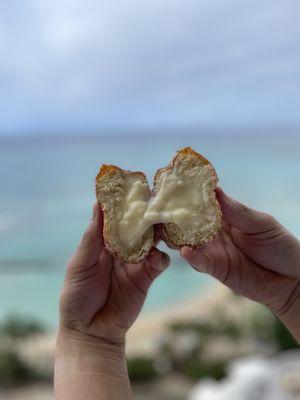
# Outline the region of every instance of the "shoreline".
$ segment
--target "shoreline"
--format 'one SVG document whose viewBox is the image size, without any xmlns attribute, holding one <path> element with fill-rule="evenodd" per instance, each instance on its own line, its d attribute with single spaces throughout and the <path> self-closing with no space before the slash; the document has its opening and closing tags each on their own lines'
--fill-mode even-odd
<svg viewBox="0 0 300 400">
<path fill-rule="evenodd" d="M 159 345 L 166 335 L 168 325 L 173 322 L 195 321 L 203 319 L 213 319 L 214 311 L 222 309 L 223 313 L 238 319 L 244 314 L 246 310 L 253 306 L 249 300 L 240 297 L 238 302 L 233 292 L 219 283 L 216 283 L 203 293 L 181 302 L 174 303 L 174 305 L 160 311 L 148 312 L 139 316 L 134 324 L 127 333 L 126 342 L 126 353 L 127 357 L 143 356 L 151 356 L 156 353 Z M 56 332 L 50 332 L 45 334 L 31 337 L 25 340 L 20 347 L 20 354 L 31 364 L 42 370 L 48 369 L 49 365 L 53 365 L 53 359 L 56 337 Z"/>
<path fill-rule="evenodd" d="M 170 306 L 160 311 L 155 311 L 152 313 L 141 315 L 127 333 L 126 348 L 126 353 L 128 356 L 137 355 L 150 355 L 156 350 L 157 346 L 164 334 L 168 325 L 171 323 L 179 321 L 181 322 L 194 320 L 211 318 L 214 308 L 221 306 L 226 309 L 226 312 L 234 313 L 234 307 L 230 299 L 232 292 L 231 290 L 218 283 L 212 285 L 199 295 L 195 295 L 185 301 L 177 302 Z"/>
</svg>

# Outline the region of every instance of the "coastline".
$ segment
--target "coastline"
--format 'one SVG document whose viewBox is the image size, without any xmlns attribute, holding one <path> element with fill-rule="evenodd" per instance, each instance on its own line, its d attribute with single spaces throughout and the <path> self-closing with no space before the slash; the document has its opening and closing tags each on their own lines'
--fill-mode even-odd
<svg viewBox="0 0 300 400">
<path fill-rule="evenodd" d="M 138 357 L 152 359 L 160 355 L 161 346 L 166 339 L 170 340 L 169 324 L 180 322 L 201 322 L 205 321 L 214 322 L 220 318 L 227 317 L 238 322 L 239 326 L 243 325 L 244 319 L 256 304 L 235 294 L 220 283 L 216 282 L 203 292 L 184 301 L 179 301 L 164 309 L 157 311 L 142 313 L 133 326 L 127 333 L 126 348 L 127 359 Z M 19 343 L 17 351 L 21 358 L 25 360 L 28 365 L 47 376 L 51 376 L 54 365 L 54 356 L 56 336 L 56 332 L 49 332 L 45 334 L 34 335 Z M 136 399 L 146 399 L 144 390 L 149 390 L 149 399 L 153 399 L 151 390 L 159 400 L 165 398 L 163 392 L 169 393 L 173 391 L 180 399 L 191 390 L 193 382 L 175 373 L 161 378 L 157 382 L 133 386 Z M 213 346 L 205 346 L 205 352 L 211 360 L 219 360 L 229 355 L 229 360 L 232 355 L 247 356 L 258 353 L 258 348 L 256 344 L 243 340 L 238 343 L 230 343 L 219 338 L 213 341 Z M 53 396 L 52 383 L 35 383 L 21 389 L 16 388 L 7 393 L 7 397 L 2 397 L 8 400 L 26 399 L 30 400 L 41 399 L 50 400 Z M 259 353 L 268 355 L 268 350 L 260 348 Z M 185 346 L 183 342 L 179 346 L 179 350 L 182 350 L 181 345 Z M 161 393 L 158 397 L 157 393 Z"/>
<path fill-rule="evenodd" d="M 140 316 L 127 334 L 126 349 L 126 354 L 129 356 L 142 354 L 145 355 L 150 355 L 155 352 L 160 341 L 162 339 L 169 324 L 180 321 L 181 322 L 189 321 L 210 320 L 214 319 L 215 310 L 222 311 L 223 315 L 227 315 L 235 319 L 239 319 L 245 312 L 245 310 L 253 308 L 253 302 L 241 297 L 237 302 L 236 296 L 232 291 L 220 283 L 215 283 L 202 293 L 180 303 L 175 303 L 174 305 L 162 310 Z"/>
<path fill-rule="evenodd" d="M 253 307 L 253 303 L 240 297 L 238 302 L 235 296 L 229 289 L 218 283 L 217 283 L 199 295 L 180 303 L 176 303 L 160 311 L 149 312 L 141 315 L 127 334 L 126 345 L 126 352 L 127 356 L 152 355 L 157 351 L 159 345 L 165 336 L 168 325 L 174 322 L 195 321 L 203 319 L 213 320 L 216 311 L 221 309 L 223 314 L 229 315 L 234 318 L 240 318 L 245 312 L 245 308 Z M 42 370 L 49 368 L 49 365 L 53 365 L 53 356 L 55 347 L 56 333 L 52 332 L 41 335 L 30 337 L 21 344 L 20 353 L 28 361 Z"/>
</svg>

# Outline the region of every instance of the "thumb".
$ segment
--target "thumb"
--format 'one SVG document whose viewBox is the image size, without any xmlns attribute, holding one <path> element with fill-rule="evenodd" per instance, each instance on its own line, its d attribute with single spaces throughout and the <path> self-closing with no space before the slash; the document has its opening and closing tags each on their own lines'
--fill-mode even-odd
<svg viewBox="0 0 300 400">
<path fill-rule="evenodd" d="M 145 294 L 149 288 L 154 280 L 165 270 L 166 270 L 170 263 L 170 259 L 168 255 L 161 251 L 156 248 L 153 248 L 145 260 L 140 263 L 136 264 L 126 264 L 127 268 L 127 273 L 135 284 L 137 286 L 142 289 Z"/>
<path fill-rule="evenodd" d="M 103 227 L 103 219 L 102 212 L 98 203 L 93 206 L 93 215 L 88 227 L 83 235 L 81 240 L 76 251 L 72 257 L 69 263 L 69 268 L 84 268 L 89 267 L 96 263 L 100 255 L 103 248 L 103 237 L 102 233 Z"/>
<path fill-rule="evenodd" d="M 241 231 L 245 233 L 259 233 L 274 229 L 277 225 L 277 221 L 270 215 L 266 213 L 259 211 L 255 210 L 236 200 L 226 195 L 220 187 L 216 187 L 216 195 L 218 200 L 220 204 L 223 215 L 224 220 Z"/>
<path fill-rule="evenodd" d="M 147 271 L 148 271 L 152 279 L 152 281 L 159 275 L 169 266 L 170 262 L 170 258 L 168 254 L 159 250 L 155 247 L 150 253 L 146 260 L 145 267 Z"/>
</svg>

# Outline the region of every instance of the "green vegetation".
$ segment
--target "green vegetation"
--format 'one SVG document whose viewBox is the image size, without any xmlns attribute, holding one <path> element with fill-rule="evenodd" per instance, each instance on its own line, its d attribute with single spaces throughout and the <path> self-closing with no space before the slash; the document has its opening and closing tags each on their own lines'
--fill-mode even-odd
<svg viewBox="0 0 300 400">
<path fill-rule="evenodd" d="M 17 314 L 13 314 L 5 319 L 0 326 L 0 335 L 8 337 L 14 339 L 20 339 L 28 337 L 33 334 L 37 334 L 44 333 L 45 329 L 43 325 L 37 321 L 29 319 L 23 316 Z"/>
<path fill-rule="evenodd" d="M 33 380 L 36 377 L 32 370 L 23 362 L 15 352 L 9 351 L 4 352 L 0 353 L 0 386 L 13 386 L 26 383 Z"/>
<path fill-rule="evenodd" d="M 241 328 L 235 323 L 223 317 L 218 318 L 218 322 L 213 323 L 204 321 L 194 322 L 176 322 L 169 325 L 169 331 L 176 333 L 182 333 L 190 331 L 197 333 L 201 336 L 202 340 L 205 339 L 210 339 L 217 336 L 224 336 L 233 339 L 233 340 L 238 339 L 242 336 Z"/>
<path fill-rule="evenodd" d="M 265 342 L 269 344 L 274 344 L 278 352 L 287 350 L 292 349 L 299 348 L 299 346 L 295 340 L 281 321 L 274 316 L 270 311 L 263 307 L 257 307 L 257 309 L 250 317 L 250 334 L 260 341 Z"/>
<path fill-rule="evenodd" d="M 273 334 L 274 340 L 277 345 L 279 350 L 281 351 L 298 348 L 299 350 L 299 346 L 298 344 L 292 336 L 284 325 L 276 318 L 275 319 L 273 326 Z"/>
<path fill-rule="evenodd" d="M 171 323 L 168 328 L 171 331 L 178 334 L 183 333 L 189 331 L 197 332 L 197 333 L 205 335 L 209 335 L 213 333 L 215 331 L 214 330 L 211 325 L 205 322 L 199 322 L 191 321 L 185 322 L 177 321 L 172 323 Z"/>
<path fill-rule="evenodd" d="M 233 353 L 230 358 L 223 360 L 210 361 L 207 357 L 205 350 L 208 345 L 214 346 L 214 342 L 220 338 L 229 344 L 238 346 L 239 341 L 244 342 L 253 338 L 262 344 L 266 344 L 272 353 L 300 347 L 282 323 L 267 309 L 262 306 L 255 307 L 250 315 L 246 314 L 242 320 L 237 321 L 228 317 L 224 316 L 221 310 L 214 313 L 214 319 L 211 321 L 188 321 L 172 323 L 169 327 L 169 337 L 167 342 L 162 345 L 161 349 L 161 353 L 170 360 L 174 370 L 178 371 L 190 379 L 194 380 L 198 380 L 204 377 L 210 377 L 217 380 L 226 376 L 226 364 L 236 357 Z M 190 341 L 191 345 L 184 349 L 180 344 L 186 335 L 184 342 Z"/>
<path fill-rule="evenodd" d="M 169 341 L 162 346 L 161 351 L 170 360 L 174 370 L 181 373 L 189 379 L 195 381 L 205 377 L 209 377 L 218 380 L 226 376 L 226 361 L 210 361 L 202 355 L 208 343 L 213 343 L 218 337 L 223 337 L 230 341 L 234 341 L 242 336 L 240 329 L 236 324 L 222 316 L 216 322 L 198 321 L 200 322 L 190 321 L 172 323 L 169 327 Z M 184 350 L 178 345 L 185 336 L 185 342 L 189 341 L 193 343 Z"/>
<path fill-rule="evenodd" d="M 129 376 L 132 382 L 151 382 L 163 374 L 173 372 L 180 373 L 188 379 L 195 381 L 205 377 L 209 377 L 218 380 L 226 376 L 227 363 L 234 359 L 235 353 L 227 359 L 217 359 L 213 361 L 207 358 L 207 349 L 213 347 L 218 339 L 222 338 L 222 343 L 234 344 L 238 347 L 239 343 L 254 339 L 258 344 L 267 345 L 273 353 L 299 347 L 284 325 L 268 311 L 265 307 L 257 306 L 241 320 L 237 321 L 225 316 L 221 310 L 215 311 L 213 320 L 205 321 L 180 321 L 173 323 L 168 327 L 166 339 L 161 345 L 157 357 L 137 357 L 131 358 L 127 361 Z M 23 340 L 33 334 L 40 334 L 45 332 L 45 328 L 38 321 L 32 320 L 14 313 L 0 324 L 0 344 L 9 345 L 8 349 L 0 349 L 0 386 L 5 387 L 29 383 L 34 380 L 49 379 L 49 377 L 41 376 L 18 355 L 15 344 L 19 344 Z M 165 370 L 161 370 L 157 367 L 162 356 L 169 367 Z M 6 340 L 1 341 L 1 337 Z"/>
<path fill-rule="evenodd" d="M 184 361 L 181 366 L 181 372 L 186 376 L 191 379 L 196 381 L 205 377 L 209 377 L 214 379 L 219 380 L 226 376 L 226 362 L 212 362 L 202 361 L 195 357 L 196 358 L 191 358 Z"/>
<path fill-rule="evenodd" d="M 154 360 L 150 358 L 144 357 L 135 357 L 137 358 L 132 358 L 127 361 L 127 364 L 129 376 L 131 381 L 134 382 L 147 382 L 152 380 L 157 377 L 158 373 L 156 371 L 154 367 Z"/>
<path fill-rule="evenodd" d="M 21 385 L 32 382 L 34 380 L 45 378 L 40 375 L 19 356 L 17 352 L 17 344 L 19 344 L 21 340 L 25 339 L 33 334 L 45 333 L 45 328 L 38 322 L 17 314 L 13 314 L 5 319 L 0 325 L 0 345 L 2 342 L 2 350 L 0 347 L 0 385 L 4 387 Z M 6 339 L 8 340 L 1 340 L 1 338 Z M 4 345 L 9 347 L 3 348 Z"/>
</svg>

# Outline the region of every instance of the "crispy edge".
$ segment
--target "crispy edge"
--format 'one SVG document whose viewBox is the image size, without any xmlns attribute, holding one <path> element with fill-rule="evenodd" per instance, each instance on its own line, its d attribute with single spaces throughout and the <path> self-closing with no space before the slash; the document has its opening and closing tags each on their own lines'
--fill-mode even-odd
<svg viewBox="0 0 300 400">
<path fill-rule="evenodd" d="M 102 165 L 100 168 L 99 172 L 96 177 L 96 182 L 102 177 L 112 171 L 119 171 L 124 174 L 137 175 L 142 175 L 146 180 L 146 177 L 144 173 L 140 171 L 134 171 L 134 172 L 127 170 L 125 170 L 115 165 L 107 164 L 102 164 Z"/>
<path fill-rule="evenodd" d="M 125 262 L 136 263 L 140 263 L 146 258 L 149 253 L 145 253 L 145 255 L 135 260 L 130 260 L 123 256 L 111 247 L 110 243 L 107 226 L 106 221 L 105 211 L 104 207 L 97 190 L 97 186 L 98 182 L 101 178 L 107 174 L 109 174 L 113 171 L 118 171 L 125 175 L 139 175 L 147 180 L 146 176 L 143 172 L 139 171 L 133 171 L 125 170 L 115 165 L 107 164 L 102 164 L 98 173 L 95 179 L 95 186 L 96 198 L 97 202 L 100 206 L 103 213 L 103 237 L 105 246 L 108 251 L 113 255 L 118 257 Z M 155 228 L 153 225 L 153 244 L 151 248 L 155 247 L 155 242 L 159 242 Z M 150 248 L 149 252 L 152 250 Z"/>
<path fill-rule="evenodd" d="M 176 154 L 167 166 L 162 168 L 158 169 L 154 176 L 154 187 L 156 186 L 156 182 L 157 182 L 161 174 L 167 170 L 171 170 L 175 165 L 178 159 L 181 155 L 192 155 L 198 158 L 202 161 L 204 165 L 207 164 L 211 165 L 213 169 L 215 175 L 218 180 L 218 178 L 217 174 L 215 170 L 215 169 L 209 160 L 208 160 L 202 155 L 193 150 L 190 146 L 184 148 L 177 151 Z"/>
<path fill-rule="evenodd" d="M 188 146 L 177 151 L 176 154 L 167 166 L 162 168 L 158 169 L 154 177 L 154 186 L 152 192 L 155 197 L 156 191 L 156 186 L 161 174 L 168 170 L 172 170 L 176 163 L 178 159 L 181 155 L 191 155 L 195 156 L 201 160 L 204 165 L 208 164 L 212 167 L 217 183 L 218 181 L 218 176 L 214 167 L 211 162 L 202 155 L 194 150 L 189 146 Z M 179 249 L 187 245 L 193 248 L 198 248 L 203 246 L 211 240 L 215 236 L 217 232 L 209 236 L 199 244 L 195 245 L 191 245 L 187 243 L 179 246 L 174 243 L 171 238 L 166 231 L 165 226 L 167 224 L 156 224 L 155 227 L 156 235 L 160 237 L 170 248 L 175 249 Z M 222 213 L 220 205 L 216 197 L 215 200 L 217 207 L 220 221 L 218 231 L 221 229 L 222 221 Z"/>
</svg>

